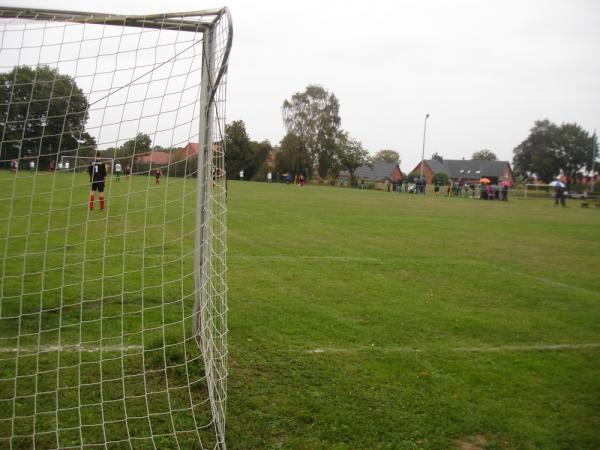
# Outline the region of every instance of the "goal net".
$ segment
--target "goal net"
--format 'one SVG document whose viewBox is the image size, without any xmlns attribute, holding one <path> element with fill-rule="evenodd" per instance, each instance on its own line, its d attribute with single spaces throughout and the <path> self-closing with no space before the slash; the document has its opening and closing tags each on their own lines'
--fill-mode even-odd
<svg viewBox="0 0 600 450">
<path fill-rule="evenodd" d="M 225 448 L 225 416 L 227 369 L 226 200 L 224 162 L 224 142 L 227 62 L 233 34 L 228 9 L 140 16 L 129 16 L 0 7 L 0 449 L 82 448 L 125 449 L 188 448 Z M 93 180 L 86 170 L 59 170 L 59 163 L 72 169 L 87 166 L 96 158 L 121 164 L 123 177 L 104 176 L 104 170 L 93 169 Z"/>
</svg>

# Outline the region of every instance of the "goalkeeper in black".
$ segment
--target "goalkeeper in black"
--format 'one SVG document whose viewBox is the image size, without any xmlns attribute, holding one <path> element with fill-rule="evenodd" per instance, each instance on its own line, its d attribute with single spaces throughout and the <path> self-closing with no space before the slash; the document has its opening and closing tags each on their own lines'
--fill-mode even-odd
<svg viewBox="0 0 600 450">
<path fill-rule="evenodd" d="M 91 187 L 89 206 L 90 210 L 94 210 L 94 192 L 98 190 L 99 201 L 101 210 L 104 210 L 105 205 L 104 196 L 104 191 L 106 175 L 107 174 L 104 162 L 98 160 L 100 157 L 100 152 L 96 151 L 96 158 L 92 161 L 88 167 L 88 172 L 90 177 Z"/>
</svg>

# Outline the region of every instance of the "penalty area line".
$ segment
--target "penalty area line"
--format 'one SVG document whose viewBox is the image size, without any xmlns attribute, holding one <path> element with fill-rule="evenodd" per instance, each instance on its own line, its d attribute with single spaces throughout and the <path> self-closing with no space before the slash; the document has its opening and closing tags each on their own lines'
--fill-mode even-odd
<svg viewBox="0 0 600 450">
<path fill-rule="evenodd" d="M 354 353 L 362 351 L 379 351 L 387 353 L 431 353 L 448 351 L 458 353 L 482 353 L 505 352 L 547 351 L 593 349 L 600 348 L 600 343 L 579 343 L 577 344 L 514 344 L 498 346 L 474 347 L 458 347 L 447 349 L 400 347 L 379 347 L 374 345 L 351 348 L 338 348 L 326 347 L 307 350 L 308 353 L 318 354 L 323 353 Z"/>
<path fill-rule="evenodd" d="M 115 345 L 95 346 L 83 344 L 64 345 L 49 345 L 31 346 L 9 347 L 0 347 L 0 353 L 21 353 L 34 354 L 36 353 L 57 351 L 64 352 L 75 352 L 89 353 L 108 352 L 119 352 L 142 351 L 143 347 L 139 345 L 127 345 L 123 346 L 119 345 Z"/>
</svg>

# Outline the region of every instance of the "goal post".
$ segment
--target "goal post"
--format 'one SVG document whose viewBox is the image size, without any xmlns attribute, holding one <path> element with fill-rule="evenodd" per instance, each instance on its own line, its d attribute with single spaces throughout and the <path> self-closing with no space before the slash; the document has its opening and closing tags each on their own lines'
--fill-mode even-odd
<svg viewBox="0 0 600 450">
<path fill-rule="evenodd" d="M 550 198 L 554 197 L 556 188 L 553 186 L 546 184 L 531 183 L 525 184 L 524 191 L 524 199 L 541 198 Z"/>
<path fill-rule="evenodd" d="M 225 163 L 225 122 L 227 66 L 232 40 L 232 22 L 228 9 L 145 15 L 122 15 L 0 7 L 0 448 L 226 448 L 227 352 L 227 217 Z M 92 181 L 86 170 L 94 161 L 104 163 L 108 170 L 94 168 Z M 111 177 L 116 162 L 121 165 L 123 177 Z"/>
</svg>

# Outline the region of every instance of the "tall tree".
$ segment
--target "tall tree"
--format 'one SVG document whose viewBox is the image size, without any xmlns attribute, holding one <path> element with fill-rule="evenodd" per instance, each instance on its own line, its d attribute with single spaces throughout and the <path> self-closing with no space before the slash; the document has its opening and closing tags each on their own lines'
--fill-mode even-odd
<svg viewBox="0 0 600 450">
<path fill-rule="evenodd" d="M 0 159 L 9 160 L 24 156 L 40 156 L 40 164 L 43 168 L 60 152 L 71 155 L 77 154 L 81 156 L 92 154 L 95 148 L 95 139 L 85 131 L 85 124 L 88 118 L 88 101 L 82 90 L 78 87 L 73 78 L 59 73 L 57 69 L 42 65 L 35 68 L 24 66 L 16 66 L 9 72 L 0 74 L 0 136 L 3 136 L 0 151 Z"/>
<path fill-rule="evenodd" d="M 250 140 L 246 130 L 243 120 L 238 120 L 231 123 L 226 126 L 226 146 L 227 150 L 225 156 L 225 164 L 227 177 L 231 179 L 237 179 L 240 170 L 247 171 L 252 165 L 253 156 L 250 146 Z M 246 178 L 250 179 L 249 174 Z"/>
<path fill-rule="evenodd" d="M 400 164 L 400 157 L 399 153 L 393 150 L 387 149 L 383 149 L 374 154 L 371 160 L 374 162 L 395 163 Z"/>
<path fill-rule="evenodd" d="M 558 133 L 558 127 L 553 123 L 546 119 L 536 121 L 531 129 L 528 137 L 513 150 L 513 163 L 515 171 L 517 175 L 527 179 L 535 175 L 546 182 L 550 182 L 555 176 L 559 174 L 560 168 L 554 151 Z"/>
<path fill-rule="evenodd" d="M 590 165 L 590 151 L 594 146 L 593 138 L 580 125 L 573 123 L 565 123 L 560 126 L 559 131 L 556 152 L 558 163 L 562 172 L 566 176 L 568 188 L 575 180 L 583 175 L 581 171 Z"/>
<path fill-rule="evenodd" d="M 264 180 L 269 169 L 265 164 L 269 156 L 273 150 L 271 143 L 267 140 L 260 142 L 250 141 L 250 150 L 252 158 L 249 167 L 245 170 L 245 176 L 249 179 L 259 179 Z M 246 170 L 247 170 L 248 175 L 246 175 Z"/>
<path fill-rule="evenodd" d="M 497 156 L 491 150 L 487 149 L 482 149 L 482 150 L 474 152 L 472 155 L 471 159 L 474 160 L 482 160 L 497 161 Z"/>
<path fill-rule="evenodd" d="M 138 133 L 135 138 L 129 140 L 124 143 L 116 150 L 115 155 L 116 158 L 124 158 L 133 157 L 139 155 L 148 154 L 151 150 L 152 141 L 149 135 L 144 133 Z"/>
<path fill-rule="evenodd" d="M 299 138 L 308 152 L 314 164 L 318 165 L 318 172 L 321 177 L 327 176 L 336 163 L 336 157 L 340 131 L 339 103 L 334 94 L 327 91 L 322 86 L 310 85 L 304 91 L 294 94 L 290 100 L 285 100 L 282 107 L 283 120 L 286 130 Z"/>
<path fill-rule="evenodd" d="M 516 174 L 526 178 L 535 175 L 546 182 L 550 182 L 553 178 L 562 173 L 566 176 L 568 187 L 579 176 L 582 169 L 589 167 L 590 157 L 590 150 L 593 145 L 593 138 L 577 124 L 562 124 L 560 127 L 546 119 L 544 120 L 536 121 L 530 132 L 529 136 L 513 150 L 514 158 L 513 162 Z"/>
<path fill-rule="evenodd" d="M 350 172 L 351 182 L 354 182 L 354 174 L 357 168 L 367 163 L 368 159 L 368 152 L 362 146 L 361 142 L 350 137 L 347 133 L 343 133 L 341 137 L 339 146 L 338 147 L 338 156 L 341 166 Z"/>
<path fill-rule="evenodd" d="M 291 171 L 292 173 L 297 174 L 302 173 L 306 175 L 312 171 L 313 167 L 312 159 L 304 143 L 300 137 L 292 133 L 287 133 L 280 143 L 279 151 L 277 154 L 276 166 L 278 173 L 283 173 Z"/>
</svg>

